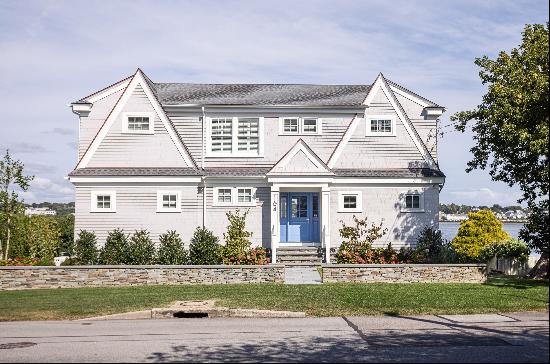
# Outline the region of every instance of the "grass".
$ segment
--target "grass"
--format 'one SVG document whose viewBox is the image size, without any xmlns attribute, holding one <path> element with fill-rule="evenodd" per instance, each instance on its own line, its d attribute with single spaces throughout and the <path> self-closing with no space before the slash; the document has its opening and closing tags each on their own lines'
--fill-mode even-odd
<svg viewBox="0 0 550 364">
<path fill-rule="evenodd" d="M 153 308 L 165 306 L 177 300 L 217 299 L 219 305 L 237 308 L 250 308 L 303 311 L 312 316 L 430 314 L 460 314 L 523 311 L 533 310 L 542 311 L 548 310 L 549 294 L 548 281 L 537 281 L 507 278 L 492 278 L 485 284 L 350 284 L 292 285 L 270 284 L 162 286 L 149 286 L 102 288 L 48 289 L 0 292 L 0 321 L 17 320 L 46 320 L 73 319 Z"/>
</svg>

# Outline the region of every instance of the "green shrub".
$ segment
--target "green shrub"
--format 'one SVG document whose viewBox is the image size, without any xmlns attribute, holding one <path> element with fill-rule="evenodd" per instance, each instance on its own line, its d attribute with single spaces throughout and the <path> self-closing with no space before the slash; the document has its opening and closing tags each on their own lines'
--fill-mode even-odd
<svg viewBox="0 0 550 364">
<path fill-rule="evenodd" d="M 60 242 L 58 250 L 58 255 L 65 253 L 72 256 L 75 254 L 74 223 L 75 219 L 73 214 L 69 214 L 62 216 L 55 216 L 59 227 L 60 233 Z"/>
<path fill-rule="evenodd" d="M 91 232 L 85 230 L 81 230 L 75 243 L 74 254 L 75 252 L 75 258 L 80 264 L 85 265 L 92 265 L 98 263 L 98 256 L 99 252 L 97 248 L 97 240 L 95 234 Z"/>
<path fill-rule="evenodd" d="M 477 212 L 472 212 L 468 214 L 468 219 L 461 222 L 459 227 L 457 236 L 451 242 L 453 248 L 462 259 L 475 261 L 479 261 L 481 249 L 485 246 L 495 242 L 501 241 L 511 238 L 502 228 L 502 224 L 495 216 L 491 210 L 481 210 Z"/>
<path fill-rule="evenodd" d="M 74 257 L 64 260 L 61 264 L 61 266 L 74 266 L 81 265 L 80 260 L 77 258 L 72 258 Z"/>
<path fill-rule="evenodd" d="M 372 223 L 369 227 L 366 216 L 364 219 L 357 218 L 354 214 L 353 219 L 355 226 L 348 226 L 341 220 L 342 226 L 339 231 L 340 235 L 344 241 L 341 244 L 336 255 L 336 260 L 338 264 L 361 264 L 370 263 L 374 260 L 380 260 L 377 256 L 384 253 L 372 251 L 372 246 L 373 242 L 386 234 L 387 229 L 382 227 L 382 222 L 378 225 Z"/>
<path fill-rule="evenodd" d="M 261 247 L 249 249 L 247 251 L 243 252 L 236 256 L 227 258 L 225 256 L 223 259 L 223 264 L 234 265 L 262 265 L 269 264 L 269 261 L 267 257 L 267 252 L 265 248 Z"/>
<path fill-rule="evenodd" d="M 249 239 L 252 235 L 252 233 L 245 230 L 246 218 L 249 212 L 248 210 L 241 213 L 239 209 L 234 212 L 230 211 L 226 213 L 229 223 L 227 227 L 227 232 L 223 234 L 225 245 L 222 249 L 222 253 L 224 258 L 234 257 L 244 253 L 250 249 L 251 243 Z"/>
<path fill-rule="evenodd" d="M 221 264 L 222 261 L 221 256 L 221 246 L 218 242 L 219 240 L 209 229 L 198 227 L 195 231 L 190 243 L 190 259 L 192 264 L 197 265 L 210 265 Z"/>
<path fill-rule="evenodd" d="M 431 227 L 426 226 L 421 231 L 418 237 L 415 249 L 411 252 L 410 259 L 412 263 L 439 264 L 456 262 L 456 254 L 448 241 L 442 238 L 441 231 Z"/>
<path fill-rule="evenodd" d="M 146 230 L 139 230 L 134 233 L 131 237 L 129 243 L 129 249 L 128 264 L 135 265 L 150 265 L 155 263 L 155 256 L 156 252 L 154 244 Z"/>
<path fill-rule="evenodd" d="M 494 257 L 501 258 L 505 257 L 508 258 L 513 258 L 523 262 L 527 261 L 530 253 L 530 249 L 525 242 L 515 239 L 511 238 L 506 240 L 498 242 L 494 242 L 487 245 L 482 248 L 480 254 L 480 260 L 486 262 Z"/>
<path fill-rule="evenodd" d="M 100 264 L 109 265 L 113 265 L 126 264 L 130 261 L 129 256 L 129 247 L 128 236 L 120 229 L 116 229 L 108 233 L 105 245 L 101 249 L 99 258 Z"/>
<path fill-rule="evenodd" d="M 36 258 L 53 259 L 56 255 L 59 249 L 60 243 L 60 230 L 56 219 L 51 216 L 31 216 L 29 218 L 26 233 L 26 238 L 29 245 L 29 252 L 30 256 Z"/>
<path fill-rule="evenodd" d="M 157 255 L 157 263 L 165 265 L 181 265 L 188 264 L 189 259 L 189 255 L 179 234 L 174 231 L 168 231 L 168 232 L 159 236 L 160 244 Z"/>
</svg>

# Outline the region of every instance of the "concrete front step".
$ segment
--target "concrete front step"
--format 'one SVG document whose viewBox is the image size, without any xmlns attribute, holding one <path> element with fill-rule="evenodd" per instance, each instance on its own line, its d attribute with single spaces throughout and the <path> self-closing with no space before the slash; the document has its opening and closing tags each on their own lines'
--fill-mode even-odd
<svg viewBox="0 0 550 364">
<path fill-rule="evenodd" d="M 321 262 L 313 263 L 292 262 L 287 262 L 283 263 L 280 264 L 283 264 L 289 267 L 321 267 L 322 265 L 322 263 Z"/>
<path fill-rule="evenodd" d="M 324 256 L 322 248 L 317 247 L 298 246 L 300 247 L 282 247 L 277 250 L 277 262 L 287 265 L 290 264 L 302 266 L 315 265 L 317 266 L 323 262 L 323 258 Z"/>
</svg>

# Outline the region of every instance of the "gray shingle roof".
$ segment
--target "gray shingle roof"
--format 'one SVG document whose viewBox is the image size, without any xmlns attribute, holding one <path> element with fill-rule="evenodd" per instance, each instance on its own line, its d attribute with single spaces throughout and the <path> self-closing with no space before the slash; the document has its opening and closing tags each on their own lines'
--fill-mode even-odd
<svg viewBox="0 0 550 364">
<path fill-rule="evenodd" d="M 111 167 L 109 168 L 83 168 L 72 171 L 68 176 L 175 176 L 202 176 L 202 175 L 214 177 L 239 177 L 243 176 L 254 177 L 263 177 L 272 167 L 224 167 L 206 168 L 202 170 L 191 168 L 155 168 Z M 441 171 L 427 168 L 404 168 L 402 169 L 334 169 L 333 171 L 337 177 L 446 177 Z"/>
<path fill-rule="evenodd" d="M 154 83 L 156 94 L 160 101 L 164 105 L 190 104 L 213 105 L 296 105 L 319 106 L 357 106 L 361 105 L 370 89 L 371 85 L 318 85 L 296 84 L 201 84 L 179 83 Z"/>
<path fill-rule="evenodd" d="M 150 168 L 118 167 L 111 167 L 107 168 L 85 168 L 77 169 L 68 174 L 71 176 L 183 176 L 198 176 L 202 175 L 201 171 L 193 168 Z"/>
<path fill-rule="evenodd" d="M 433 169 L 427 168 L 404 168 L 400 169 L 332 169 L 336 176 L 343 177 L 446 177 L 441 171 Z"/>
</svg>

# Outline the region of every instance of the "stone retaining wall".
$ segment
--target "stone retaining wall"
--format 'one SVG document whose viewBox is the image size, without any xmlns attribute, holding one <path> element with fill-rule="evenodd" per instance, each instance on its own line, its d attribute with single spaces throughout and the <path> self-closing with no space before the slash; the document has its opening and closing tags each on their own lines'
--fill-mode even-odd
<svg viewBox="0 0 550 364">
<path fill-rule="evenodd" d="M 203 284 L 270 283 L 284 283 L 284 266 L 276 264 L 270 265 L 240 266 L 217 265 L 209 266 L 195 266 L 191 265 L 181 266 L 77 266 L 55 267 L 0 267 L 0 290 L 11 290 L 45 288 L 64 288 L 120 286 L 155 285 Z"/>
<path fill-rule="evenodd" d="M 322 272 L 323 283 L 346 282 L 373 283 L 411 283 L 415 282 L 426 283 L 482 283 L 486 281 L 487 277 L 487 270 L 486 265 L 476 264 L 363 264 L 348 264 L 343 265 L 329 264 L 331 265 L 324 264 Z"/>
</svg>

